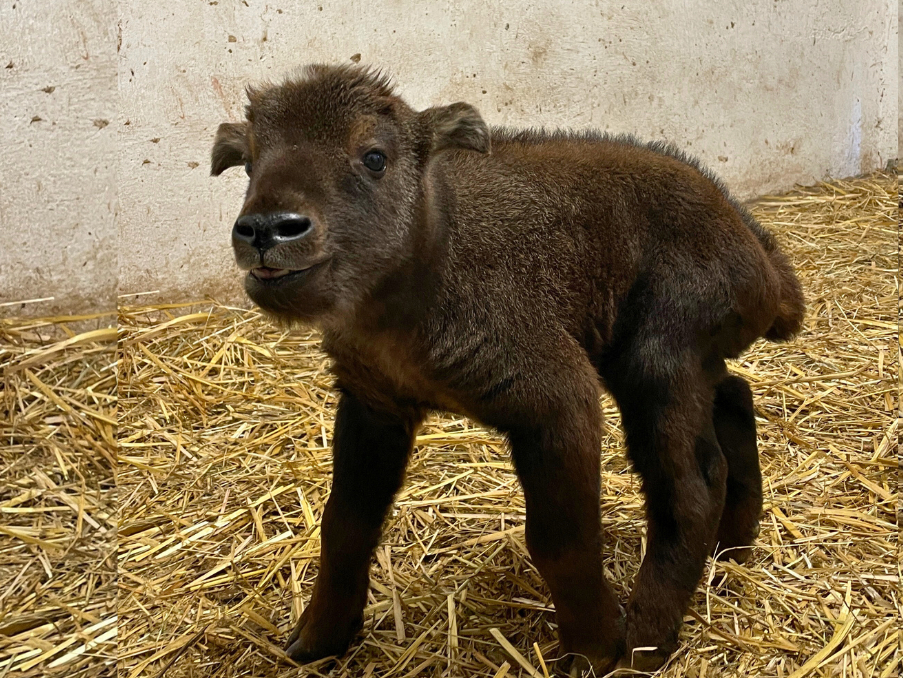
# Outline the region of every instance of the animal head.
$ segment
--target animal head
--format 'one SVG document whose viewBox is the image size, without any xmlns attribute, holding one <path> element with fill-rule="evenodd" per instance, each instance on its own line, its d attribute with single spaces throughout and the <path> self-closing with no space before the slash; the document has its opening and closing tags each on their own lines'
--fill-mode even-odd
<svg viewBox="0 0 903 678">
<path fill-rule="evenodd" d="M 463 102 L 414 112 L 395 92 L 387 77 L 363 67 L 312 65 L 280 84 L 249 88 L 246 121 L 220 124 L 211 155 L 211 173 L 216 176 L 231 167 L 244 167 L 250 177 L 245 200 L 233 228 L 232 243 L 237 264 L 246 273 L 245 288 L 252 300 L 267 312 L 284 321 L 324 324 L 348 317 L 375 290 L 416 255 L 417 229 L 421 228 L 425 170 L 433 156 L 453 148 L 485 153 L 490 149 L 489 131 L 475 108 Z"/>
</svg>

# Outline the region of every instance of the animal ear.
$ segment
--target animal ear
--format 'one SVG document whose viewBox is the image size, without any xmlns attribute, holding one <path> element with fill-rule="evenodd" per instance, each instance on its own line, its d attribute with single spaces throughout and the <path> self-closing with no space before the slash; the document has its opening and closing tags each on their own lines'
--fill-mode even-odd
<svg viewBox="0 0 903 678">
<path fill-rule="evenodd" d="M 218 176 L 224 171 L 231 167 L 244 164 L 249 158 L 247 132 L 248 123 L 224 123 L 219 126 L 215 138 L 211 156 L 211 176 Z"/>
<path fill-rule="evenodd" d="M 447 106 L 430 108 L 420 113 L 432 140 L 431 153 L 452 148 L 462 148 L 488 154 L 490 150 L 490 134 L 487 126 L 476 109 L 468 103 L 459 102 Z"/>
</svg>

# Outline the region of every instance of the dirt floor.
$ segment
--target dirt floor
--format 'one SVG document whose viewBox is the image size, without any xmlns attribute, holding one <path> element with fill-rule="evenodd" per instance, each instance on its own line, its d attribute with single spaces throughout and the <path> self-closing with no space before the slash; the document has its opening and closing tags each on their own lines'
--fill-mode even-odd
<svg viewBox="0 0 903 678">
<path fill-rule="evenodd" d="M 115 366 L 108 335 L 65 334 L 65 323 L 1 320 L 0 465 L 0 676 L 111 675 L 117 659 L 120 678 L 341 676 L 544 676 L 555 671 L 555 621 L 548 594 L 524 547 L 524 503 L 502 438 L 460 417 L 435 414 L 420 434 L 405 486 L 377 554 L 363 632 L 346 657 L 305 668 L 292 667 L 279 648 L 308 599 L 317 570 L 319 523 L 331 479 L 330 441 L 335 400 L 327 363 L 314 334 L 278 331 L 252 311 L 205 304 L 121 308 Z M 801 274 L 809 306 L 805 332 L 791 344 L 758 344 L 731 368 L 751 381 L 756 398 L 767 503 L 758 547 L 747 565 L 712 564 L 685 620 L 681 646 L 661 676 L 889 677 L 900 672 L 900 565 L 898 545 L 898 245 L 896 176 L 882 174 L 759 200 L 754 212 L 777 236 Z M 625 601 L 640 562 L 644 524 L 639 483 L 626 464 L 617 409 L 604 397 L 603 499 L 607 576 Z M 113 594 L 117 571 L 111 546 L 118 542 L 118 601 Z M 111 454 L 119 443 L 114 490 Z"/>
</svg>

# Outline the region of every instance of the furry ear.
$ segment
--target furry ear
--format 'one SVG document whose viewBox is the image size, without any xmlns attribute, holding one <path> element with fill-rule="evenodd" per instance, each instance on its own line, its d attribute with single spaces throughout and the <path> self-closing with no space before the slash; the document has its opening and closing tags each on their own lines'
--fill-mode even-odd
<svg viewBox="0 0 903 678">
<path fill-rule="evenodd" d="M 432 140 L 431 152 L 438 152 L 445 149 L 456 148 L 467 149 L 487 154 L 490 150 L 490 134 L 487 126 L 476 109 L 463 101 L 446 106 L 429 108 L 419 113 Z"/>
<path fill-rule="evenodd" d="M 215 138 L 211 156 L 211 176 L 218 176 L 227 169 L 234 166 L 242 165 L 250 159 L 247 136 L 248 123 L 224 123 L 219 126 Z"/>
</svg>

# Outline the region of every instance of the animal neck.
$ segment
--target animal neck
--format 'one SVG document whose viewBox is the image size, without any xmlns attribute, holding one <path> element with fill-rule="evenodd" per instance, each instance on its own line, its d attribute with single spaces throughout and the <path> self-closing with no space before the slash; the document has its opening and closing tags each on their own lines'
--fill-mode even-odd
<svg viewBox="0 0 903 678">
<path fill-rule="evenodd" d="M 357 336 L 372 336 L 388 332 L 397 335 L 416 334 L 428 319 L 442 290 L 448 252 L 446 216 L 448 212 L 437 200 L 431 184 L 425 181 L 413 207 L 407 252 L 396 268 L 383 278 L 358 306 L 350 329 Z"/>
</svg>

